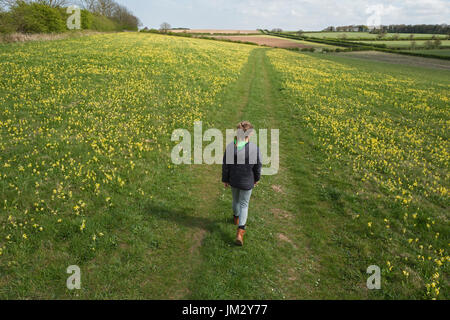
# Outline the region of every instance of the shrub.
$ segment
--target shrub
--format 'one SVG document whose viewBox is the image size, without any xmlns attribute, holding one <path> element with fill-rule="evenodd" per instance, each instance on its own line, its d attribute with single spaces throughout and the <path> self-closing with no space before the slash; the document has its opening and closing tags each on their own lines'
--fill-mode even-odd
<svg viewBox="0 0 450 320">
<path fill-rule="evenodd" d="M 60 33 L 68 30 L 66 23 L 70 14 L 67 13 L 67 8 L 63 6 L 58 6 L 54 7 L 50 6 L 51 1 L 37 0 L 33 1 L 23 0 L 15 0 L 13 5 L 9 7 L 9 11 L 4 12 L 0 5 L 0 33 L 6 34 L 9 33 L 22 33 L 26 34 L 43 33 Z M 94 13 L 88 10 L 81 10 L 81 29 L 85 30 L 108 31 L 116 31 L 129 30 L 136 31 L 140 21 L 124 7 L 117 5 L 116 9 L 109 17 L 99 13 Z"/>
<path fill-rule="evenodd" d="M 12 16 L 9 12 L 0 12 L 0 33 L 7 34 L 12 33 L 16 31 L 16 29 L 14 26 Z"/>
<path fill-rule="evenodd" d="M 18 2 L 15 6 L 11 8 L 11 14 L 15 31 L 26 33 L 39 33 L 62 32 L 67 30 L 64 18 L 59 10 L 39 3 L 32 3 Z"/>
<path fill-rule="evenodd" d="M 433 41 L 429 40 L 428 39 L 425 43 L 425 48 L 430 49 L 434 48 L 434 44 Z"/>
<path fill-rule="evenodd" d="M 83 10 L 85 9 L 81 10 L 81 27 L 83 30 L 92 29 L 93 22 L 94 18 L 94 15 L 90 12 L 87 10 Z"/>
<path fill-rule="evenodd" d="M 101 31 L 118 31 L 120 28 L 110 19 L 104 16 L 97 14 L 92 14 L 92 22 L 91 26 L 92 30 Z"/>
<path fill-rule="evenodd" d="M 433 43 L 435 48 L 439 48 L 441 46 L 442 42 L 439 38 L 437 38 L 433 41 L 435 42 Z"/>
<path fill-rule="evenodd" d="M 192 35 L 187 33 L 182 32 L 184 33 L 168 32 L 164 33 L 165 32 L 159 32 L 157 33 L 162 33 L 169 35 L 183 37 L 192 37 Z"/>
</svg>

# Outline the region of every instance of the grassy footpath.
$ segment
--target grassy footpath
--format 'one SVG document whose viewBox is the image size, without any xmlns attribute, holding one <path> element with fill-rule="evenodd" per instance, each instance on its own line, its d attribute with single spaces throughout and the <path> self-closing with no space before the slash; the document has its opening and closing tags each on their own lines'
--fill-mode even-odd
<svg viewBox="0 0 450 320">
<path fill-rule="evenodd" d="M 281 211 L 276 211 L 272 205 L 286 201 L 284 190 L 278 194 L 273 193 L 272 186 L 281 184 L 282 176 L 264 177 L 261 183 L 254 191 L 250 206 L 250 213 L 244 248 L 235 247 L 233 242 L 237 228 L 231 224 L 231 192 L 222 188 L 215 192 L 209 191 L 215 198 L 214 208 L 206 213 L 211 220 L 216 220 L 214 232 L 208 234 L 199 250 L 202 256 L 202 263 L 191 279 L 191 288 L 189 298 L 200 299 L 276 299 L 285 298 L 290 295 L 282 284 L 287 275 L 284 258 L 296 251 L 296 245 L 292 245 L 289 238 L 281 235 L 287 231 L 282 225 L 289 221 L 280 216 Z M 273 94 L 274 89 L 269 82 L 265 55 L 266 49 L 255 49 L 250 56 L 249 61 L 236 84 L 232 86 L 224 96 L 223 108 L 219 113 L 210 114 L 212 128 L 233 128 L 236 123 L 243 119 L 250 119 L 257 128 L 278 128 L 276 122 L 267 113 L 280 106 L 274 103 Z M 220 188 L 220 166 L 209 171 L 212 176 L 210 180 Z M 200 175 L 204 175 L 204 166 L 198 168 Z M 295 277 L 293 273 L 288 277 Z M 277 214 L 278 218 L 273 217 Z"/>
<path fill-rule="evenodd" d="M 263 178 L 261 183 L 254 191 L 251 202 L 246 243 L 243 248 L 235 247 L 232 242 L 235 234 L 235 227 L 231 225 L 230 190 L 219 190 L 215 185 L 208 188 L 208 195 L 215 198 L 215 205 L 207 214 L 211 227 L 199 249 L 202 261 L 190 281 L 189 299 L 273 299 L 348 298 L 366 298 L 368 294 L 365 288 L 365 270 L 358 268 L 351 270 L 338 243 L 332 241 L 335 234 L 343 224 L 331 199 L 323 199 L 317 186 L 330 181 L 318 181 L 321 157 L 315 150 L 310 138 L 298 128 L 292 118 L 288 102 L 282 95 L 280 78 L 273 69 L 266 55 L 267 49 L 254 49 L 239 80 L 224 97 L 224 107 L 220 113 L 210 114 L 213 128 L 229 128 L 240 119 L 249 119 L 258 128 L 279 128 L 281 132 L 280 143 L 280 171 L 278 175 Z M 203 166 L 198 168 L 198 174 L 211 183 L 217 183 L 220 178 L 220 167 L 207 169 Z"/>
</svg>

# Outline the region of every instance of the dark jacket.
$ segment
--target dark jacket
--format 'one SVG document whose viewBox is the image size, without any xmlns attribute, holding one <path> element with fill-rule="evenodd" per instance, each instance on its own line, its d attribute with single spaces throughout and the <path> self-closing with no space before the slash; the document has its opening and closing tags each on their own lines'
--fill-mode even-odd
<svg viewBox="0 0 450 320">
<path fill-rule="evenodd" d="M 249 142 L 239 151 L 234 143 L 229 144 L 226 148 L 223 159 L 222 172 L 222 182 L 229 183 L 232 187 L 244 190 L 249 190 L 254 188 L 254 184 L 260 180 L 262 165 L 262 158 L 258 146 L 251 142 Z"/>
</svg>

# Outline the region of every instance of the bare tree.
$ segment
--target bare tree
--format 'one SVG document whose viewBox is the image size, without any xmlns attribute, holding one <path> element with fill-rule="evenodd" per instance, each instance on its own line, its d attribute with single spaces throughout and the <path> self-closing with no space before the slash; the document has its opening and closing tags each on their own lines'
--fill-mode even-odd
<svg viewBox="0 0 450 320">
<path fill-rule="evenodd" d="M 169 23 L 165 22 L 161 24 L 160 27 L 160 31 L 164 33 L 166 33 L 171 29 L 171 25 Z"/>
<path fill-rule="evenodd" d="M 51 7 L 61 7 L 69 5 L 67 0 L 39 0 L 35 2 L 41 3 L 47 5 Z"/>
<path fill-rule="evenodd" d="M 377 38 L 380 39 L 384 38 L 386 35 L 386 33 L 385 32 L 381 30 L 377 35 Z"/>
<path fill-rule="evenodd" d="M 114 0 L 79 0 L 78 2 L 81 7 L 85 9 L 94 13 L 97 13 L 108 17 L 112 17 L 114 12 L 116 9 L 118 5 Z"/>
<path fill-rule="evenodd" d="M 442 42 L 439 38 L 436 38 L 434 41 L 434 46 L 435 48 L 439 48 L 441 46 Z"/>
<path fill-rule="evenodd" d="M 9 8 L 15 5 L 18 1 L 16 0 L 0 0 L 0 7 L 8 9 Z M 27 2 L 29 1 L 24 1 Z"/>
<path fill-rule="evenodd" d="M 97 0 L 79 0 L 78 5 L 79 3 L 80 7 L 89 11 L 94 12 L 96 6 Z"/>
<path fill-rule="evenodd" d="M 138 27 L 141 23 L 139 19 L 135 16 L 124 6 L 120 5 L 116 5 L 113 12 L 113 17 L 111 17 L 121 24 L 124 28 L 129 29 L 134 29 Z"/>
<path fill-rule="evenodd" d="M 96 5 L 94 11 L 95 12 L 100 13 L 100 14 L 108 17 L 112 17 L 115 9 L 116 9 L 117 5 L 117 3 L 113 0 L 98 0 L 96 1 Z"/>
</svg>

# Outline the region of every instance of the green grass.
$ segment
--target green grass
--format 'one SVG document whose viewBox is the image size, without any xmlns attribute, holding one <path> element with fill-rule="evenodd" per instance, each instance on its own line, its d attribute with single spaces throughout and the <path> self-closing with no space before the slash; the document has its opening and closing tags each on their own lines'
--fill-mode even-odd
<svg viewBox="0 0 450 320">
<path fill-rule="evenodd" d="M 318 198 L 308 196 L 301 200 L 324 205 L 322 213 L 313 224 L 310 214 L 299 225 L 311 232 L 309 236 L 317 235 L 320 225 L 326 224 L 325 230 L 317 238 L 316 252 L 326 252 L 327 247 L 334 253 L 323 259 L 327 265 L 320 279 L 335 279 L 340 276 L 355 284 L 359 271 L 371 264 L 381 265 L 385 282 L 383 292 L 368 292 L 369 297 L 398 298 L 422 298 L 431 296 L 420 294 L 419 288 L 433 282 L 432 275 L 438 273 L 442 284 L 440 295 L 448 296 L 448 288 L 446 248 L 448 238 L 438 238 L 448 232 L 446 208 L 448 201 L 446 193 L 435 197 L 423 192 L 430 186 L 430 180 L 417 171 L 420 166 L 429 166 L 435 177 L 442 177 L 446 169 L 445 150 L 439 159 L 429 160 L 428 152 L 421 153 L 423 143 L 440 148 L 448 136 L 444 123 L 449 116 L 446 104 L 448 85 L 448 71 L 438 71 L 363 61 L 352 61 L 343 57 L 311 55 L 307 57 L 270 51 L 271 61 L 283 75 L 283 92 L 289 102 L 284 104 L 291 107 L 285 120 L 288 127 L 294 127 L 302 146 L 306 144 L 308 159 L 313 165 L 314 175 L 308 180 L 314 183 Z M 361 297 L 364 290 L 349 286 L 347 290 Z M 423 109 L 414 102 L 419 99 L 430 108 Z M 415 190 L 410 181 L 419 180 L 420 189 Z M 292 174 L 299 179 L 306 176 L 303 169 L 303 174 Z M 423 263 L 422 256 L 431 258 Z M 402 94 L 406 89 L 412 96 Z M 426 90 L 431 90 L 434 94 L 425 94 Z M 302 159 L 298 154 L 291 159 Z M 346 297 L 350 293 L 340 292 Z M 335 290 L 330 283 L 329 290 Z M 401 157 L 394 155 L 400 151 Z M 395 178 L 399 183 L 391 183 Z M 439 223 L 434 219 L 442 219 Z"/>
<path fill-rule="evenodd" d="M 327 38 L 332 39 L 341 38 L 345 34 L 348 39 L 356 39 L 363 38 L 365 39 L 370 38 L 377 39 L 377 34 L 372 34 L 368 32 L 310 32 L 312 33 L 305 32 L 304 35 L 310 37 L 323 38 Z M 433 34 L 414 34 L 414 37 L 419 38 L 432 38 Z M 400 39 L 409 39 L 410 34 L 399 33 L 398 35 Z M 384 38 L 392 38 L 397 34 L 393 33 L 388 33 Z M 435 35 L 442 39 L 447 39 L 447 35 Z"/>
<path fill-rule="evenodd" d="M 402 41 L 397 41 L 394 40 L 390 41 L 358 41 L 359 43 L 376 44 L 384 44 L 389 48 L 393 47 L 394 48 L 407 48 L 411 47 L 411 41 L 404 40 Z M 421 47 L 425 46 L 426 41 L 424 40 L 418 40 L 417 39 L 416 44 L 417 47 Z M 450 40 L 442 40 L 441 43 L 442 46 L 450 46 Z"/>
<path fill-rule="evenodd" d="M 435 55 L 444 56 L 450 56 L 450 49 L 426 49 L 420 50 L 420 49 L 418 50 L 408 50 L 408 52 L 420 53 L 425 54 Z"/>
<path fill-rule="evenodd" d="M 448 129 L 449 71 L 395 66 L 337 56 L 306 54 L 222 42 L 145 34 L 115 34 L 49 42 L 0 45 L 0 102 L 4 107 L 0 113 L 0 248 L 0 298 L 87 299 L 384 299 L 431 298 L 426 289 L 437 269 L 440 274 L 440 299 L 448 299 L 448 197 L 435 190 L 438 186 L 448 188 Z M 220 165 L 174 165 L 170 163 L 171 133 L 174 128 L 192 129 L 194 120 L 201 119 L 205 128 L 232 129 L 239 120 L 248 119 L 258 128 L 280 128 L 280 170 L 277 175 L 264 177 L 252 196 L 245 246 L 237 248 L 233 243 L 236 230 L 231 221 L 231 193 L 220 184 Z M 78 264 L 82 271 L 82 290 L 71 292 L 65 287 L 67 265 Z M 367 267 L 373 263 L 382 267 L 382 291 L 366 290 Z M 396 183 L 391 191 L 386 190 L 394 176 L 404 183 L 416 180 L 422 185 L 403 194 Z M 395 196 L 413 196 L 409 205 L 403 205 Z M 369 146 L 369 137 L 379 140 L 379 149 Z M 385 159 L 401 174 L 390 172 L 391 166 L 379 167 Z M 416 255 L 432 256 L 430 261 L 421 262 Z M 438 269 L 434 259 L 447 257 Z M 427 229 L 428 217 L 436 223 Z M 442 256 L 432 251 L 444 247 Z M 408 238 L 421 239 L 409 245 Z M 390 272 L 386 261 L 395 265 Z M 410 215 L 419 212 L 416 222 Z M 433 244 L 433 249 L 418 247 Z"/>
</svg>

